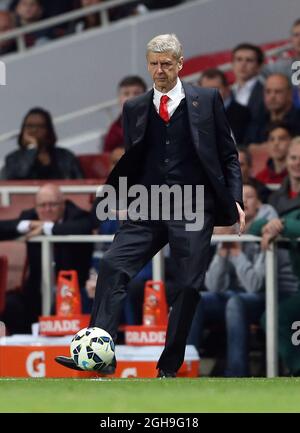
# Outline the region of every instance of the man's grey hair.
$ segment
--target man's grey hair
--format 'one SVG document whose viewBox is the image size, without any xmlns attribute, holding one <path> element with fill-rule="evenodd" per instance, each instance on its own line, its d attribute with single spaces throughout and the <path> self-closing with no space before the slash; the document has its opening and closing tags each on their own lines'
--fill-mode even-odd
<svg viewBox="0 0 300 433">
<path fill-rule="evenodd" d="M 182 47 L 176 35 L 174 34 L 162 34 L 164 35 L 159 35 L 150 40 L 147 45 L 147 49 L 146 56 L 150 52 L 158 53 L 171 52 L 177 60 L 181 57 L 182 57 L 183 53 Z"/>
</svg>

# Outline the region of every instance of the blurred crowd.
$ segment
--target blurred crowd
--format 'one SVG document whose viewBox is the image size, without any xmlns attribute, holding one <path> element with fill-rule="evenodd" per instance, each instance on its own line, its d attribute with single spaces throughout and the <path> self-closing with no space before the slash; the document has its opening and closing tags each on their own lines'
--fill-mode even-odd
<svg viewBox="0 0 300 433">
<path fill-rule="evenodd" d="M 82 8 L 103 3 L 108 0 L 12 0 L 0 2 L 0 33 L 11 30 L 38 22 L 44 19 L 53 17 Z M 34 32 L 25 36 L 25 43 L 27 48 L 34 46 L 40 45 L 54 39 L 101 26 L 101 17 L 99 13 L 93 13 L 66 24 L 64 23 L 47 29 Z M 112 8 L 108 10 L 109 17 L 109 21 L 113 22 L 126 17 L 147 13 L 151 10 L 170 7 L 181 3 L 185 0 L 160 0 L 159 2 L 155 0 L 142 0 L 129 3 L 129 4 Z M 16 52 L 17 49 L 15 40 L 0 42 L 0 55 Z"/>
<path fill-rule="evenodd" d="M 246 218 L 246 233 L 261 236 L 261 243 L 220 242 L 212 245 L 211 259 L 190 334 L 189 343 L 194 345 L 201 355 L 213 353 L 224 361 L 218 374 L 228 376 L 248 376 L 252 374 L 249 357 L 254 329 L 265 329 L 265 267 L 266 251 L 273 240 L 280 236 L 290 239 L 288 243 L 279 242 L 276 256 L 279 306 L 279 348 L 284 372 L 293 375 L 300 375 L 299 347 L 291 347 L 289 330 L 292 322 L 299 319 L 300 303 L 299 283 L 300 271 L 300 248 L 295 239 L 300 237 L 300 89 L 291 83 L 292 62 L 300 59 L 300 18 L 291 25 L 291 39 L 292 49 L 269 62 L 265 61 L 264 53 L 260 47 L 247 42 L 238 44 L 232 51 L 232 69 L 234 80 L 221 70 L 213 68 L 202 71 L 197 82 L 197 86 L 217 88 L 222 96 L 226 113 L 237 147 L 244 185 L 243 190 Z M 1 178 L 8 180 L 33 180 L 82 179 L 84 174 L 78 158 L 68 150 L 57 146 L 57 138 L 51 115 L 45 108 L 36 107 L 30 109 L 23 120 L 17 142 L 18 148 L 6 156 Z M 100 223 L 95 218 L 95 207 L 88 213 L 65 198 L 57 186 L 47 182 L 37 193 L 35 208 L 25 210 L 16 220 L 0 221 L 0 240 L 14 239 L 24 235 L 25 242 L 35 235 L 64 234 L 113 234 L 118 230 L 119 220 Z M 22 294 L 9 294 L 2 319 L 9 325 L 9 332 L 26 332 L 41 312 L 39 245 L 28 242 L 29 272 Z M 77 269 L 83 294 L 83 308 L 88 313 L 95 290 L 95 276 L 102 262 L 94 259 L 104 246 L 97 246 L 94 252 L 87 244 L 62 244 L 55 249 L 56 274 L 61 269 Z M 147 85 L 141 77 L 132 75 L 123 78 L 117 86 L 120 111 L 114 122 L 108 127 L 103 141 L 102 151 L 109 156 L 110 171 L 125 152 L 122 125 L 122 108 L 125 101 L 147 92 Z M 9 12 L 0 12 L 0 31 L 70 10 L 74 7 L 73 1 L 45 2 L 34 0 L 10 1 Z M 145 281 L 152 277 L 150 262 L 128 286 L 128 297 L 124 306 L 124 322 L 130 324 L 140 324 L 142 319 L 143 289 Z M 170 307 L 176 295 L 176 266 L 166 252 L 167 274 L 167 298 Z M 150 10 L 155 2 L 145 1 L 123 12 L 119 10 L 114 16 L 119 18 L 137 12 L 136 7 L 142 4 Z M 99 15 L 87 17 L 81 24 L 81 29 L 101 25 Z M 215 228 L 215 234 L 235 234 L 234 227 L 226 228 Z M 255 169 L 263 150 L 267 156 L 265 165 L 259 170 Z M 221 332 L 221 341 L 211 345 L 208 336 Z M 28 40 L 28 45 L 34 40 L 50 36 L 41 33 Z M 84 7 L 97 1 L 81 0 L 79 7 Z M 158 2 L 166 7 L 179 2 Z M 85 261 L 76 262 L 76 258 L 85 256 Z M 12 47 L 1 45 L 2 50 Z M 79 23 L 75 23 L 73 31 L 77 28 Z"/>
</svg>

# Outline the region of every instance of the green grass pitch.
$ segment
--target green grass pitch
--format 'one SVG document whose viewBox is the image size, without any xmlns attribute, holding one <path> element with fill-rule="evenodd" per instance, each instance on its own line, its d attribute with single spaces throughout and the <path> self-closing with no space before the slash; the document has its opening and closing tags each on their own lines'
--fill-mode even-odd
<svg viewBox="0 0 300 433">
<path fill-rule="evenodd" d="M 118 412 L 211 412 L 300 412 L 300 378 L 252 379 L 217 379 L 207 378 L 185 379 L 93 379 L 8 379 L 2 378 L 0 382 L 0 412 L 107 412 L 111 413 Z"/>
</svg>

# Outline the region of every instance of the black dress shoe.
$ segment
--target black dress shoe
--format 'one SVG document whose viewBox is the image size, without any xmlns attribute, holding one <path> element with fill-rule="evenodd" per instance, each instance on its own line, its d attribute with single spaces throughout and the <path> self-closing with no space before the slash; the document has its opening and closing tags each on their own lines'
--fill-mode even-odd
<svg viewBox="0 0 300 433">
<path fill-rule="evenodd" d="M 86 371 L 77 365 L 72 358 L 72 357 L 61 356 L 57 356 L 55 359 L 56 362 L 64 366 L 65 367 L 75 370 L 82 371 Z M 115 356 L 112 361 L 109 365 L 102 368 L 98 370 L 94 370 L 102 374 L 114 374 L 117 364 Z"/>
<path fill-rule="evenodd" d="M 83 371 L 83 369 L 78 366 L 71 357 L 63 356 L 57 356 L 56 358 L 55 356 L 55 361 L 63 366 L 74 370 Z"/>
<path fill-rule="evenodd" d="M 157 377 L 160 378 L 175 378 L 176 376 L 176 372 L 173 372 L 159 369 Z"/>
</svg>

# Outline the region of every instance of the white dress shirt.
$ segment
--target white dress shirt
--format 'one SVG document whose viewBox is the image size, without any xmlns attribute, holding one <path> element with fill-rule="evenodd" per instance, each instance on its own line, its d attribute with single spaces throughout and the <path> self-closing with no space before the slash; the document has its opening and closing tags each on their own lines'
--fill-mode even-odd
<svg viewBox="0 0 300 433">
<path fill-rule="evenodd" d="M 235 100 L 239 103 L 244 106 L 247 106 L 252 92 L 254 87 L 259 79 L 259 78 L 260 77 L 256 76 L 246 82 L 243 86 L 236 84 L 233 85 L 232 88 L 234 94 Z"/>
<path fill-rule="evenodd" d="M 18 223 L 17 228 L 18 233 L 23 234 L 23 235 L 28 233 L 30 230 L 30 220 L 22 220 Z M 43 223 L 43 232 L 44 234 L 49 236 L 52 235 L 52 230 L 55 222 L 47 221 Z"/>
<path fill-rule="evenodd" d="M 167 95 L 169 98 L 167 105 L 168 112 L 170 117 L 172 116 L 179 105 L 181 101 L 181 100 L 185 98 L 185 95 L 183 87 L 181 82 L 179 78 L 178 77 L 176 85 L 167 93 L 163 93 L 159 91 L 153 86 L 154 89 L 153 102 L 158 113 L 159 113 L 160 100 L 162 96 Z"/>
</svg>

